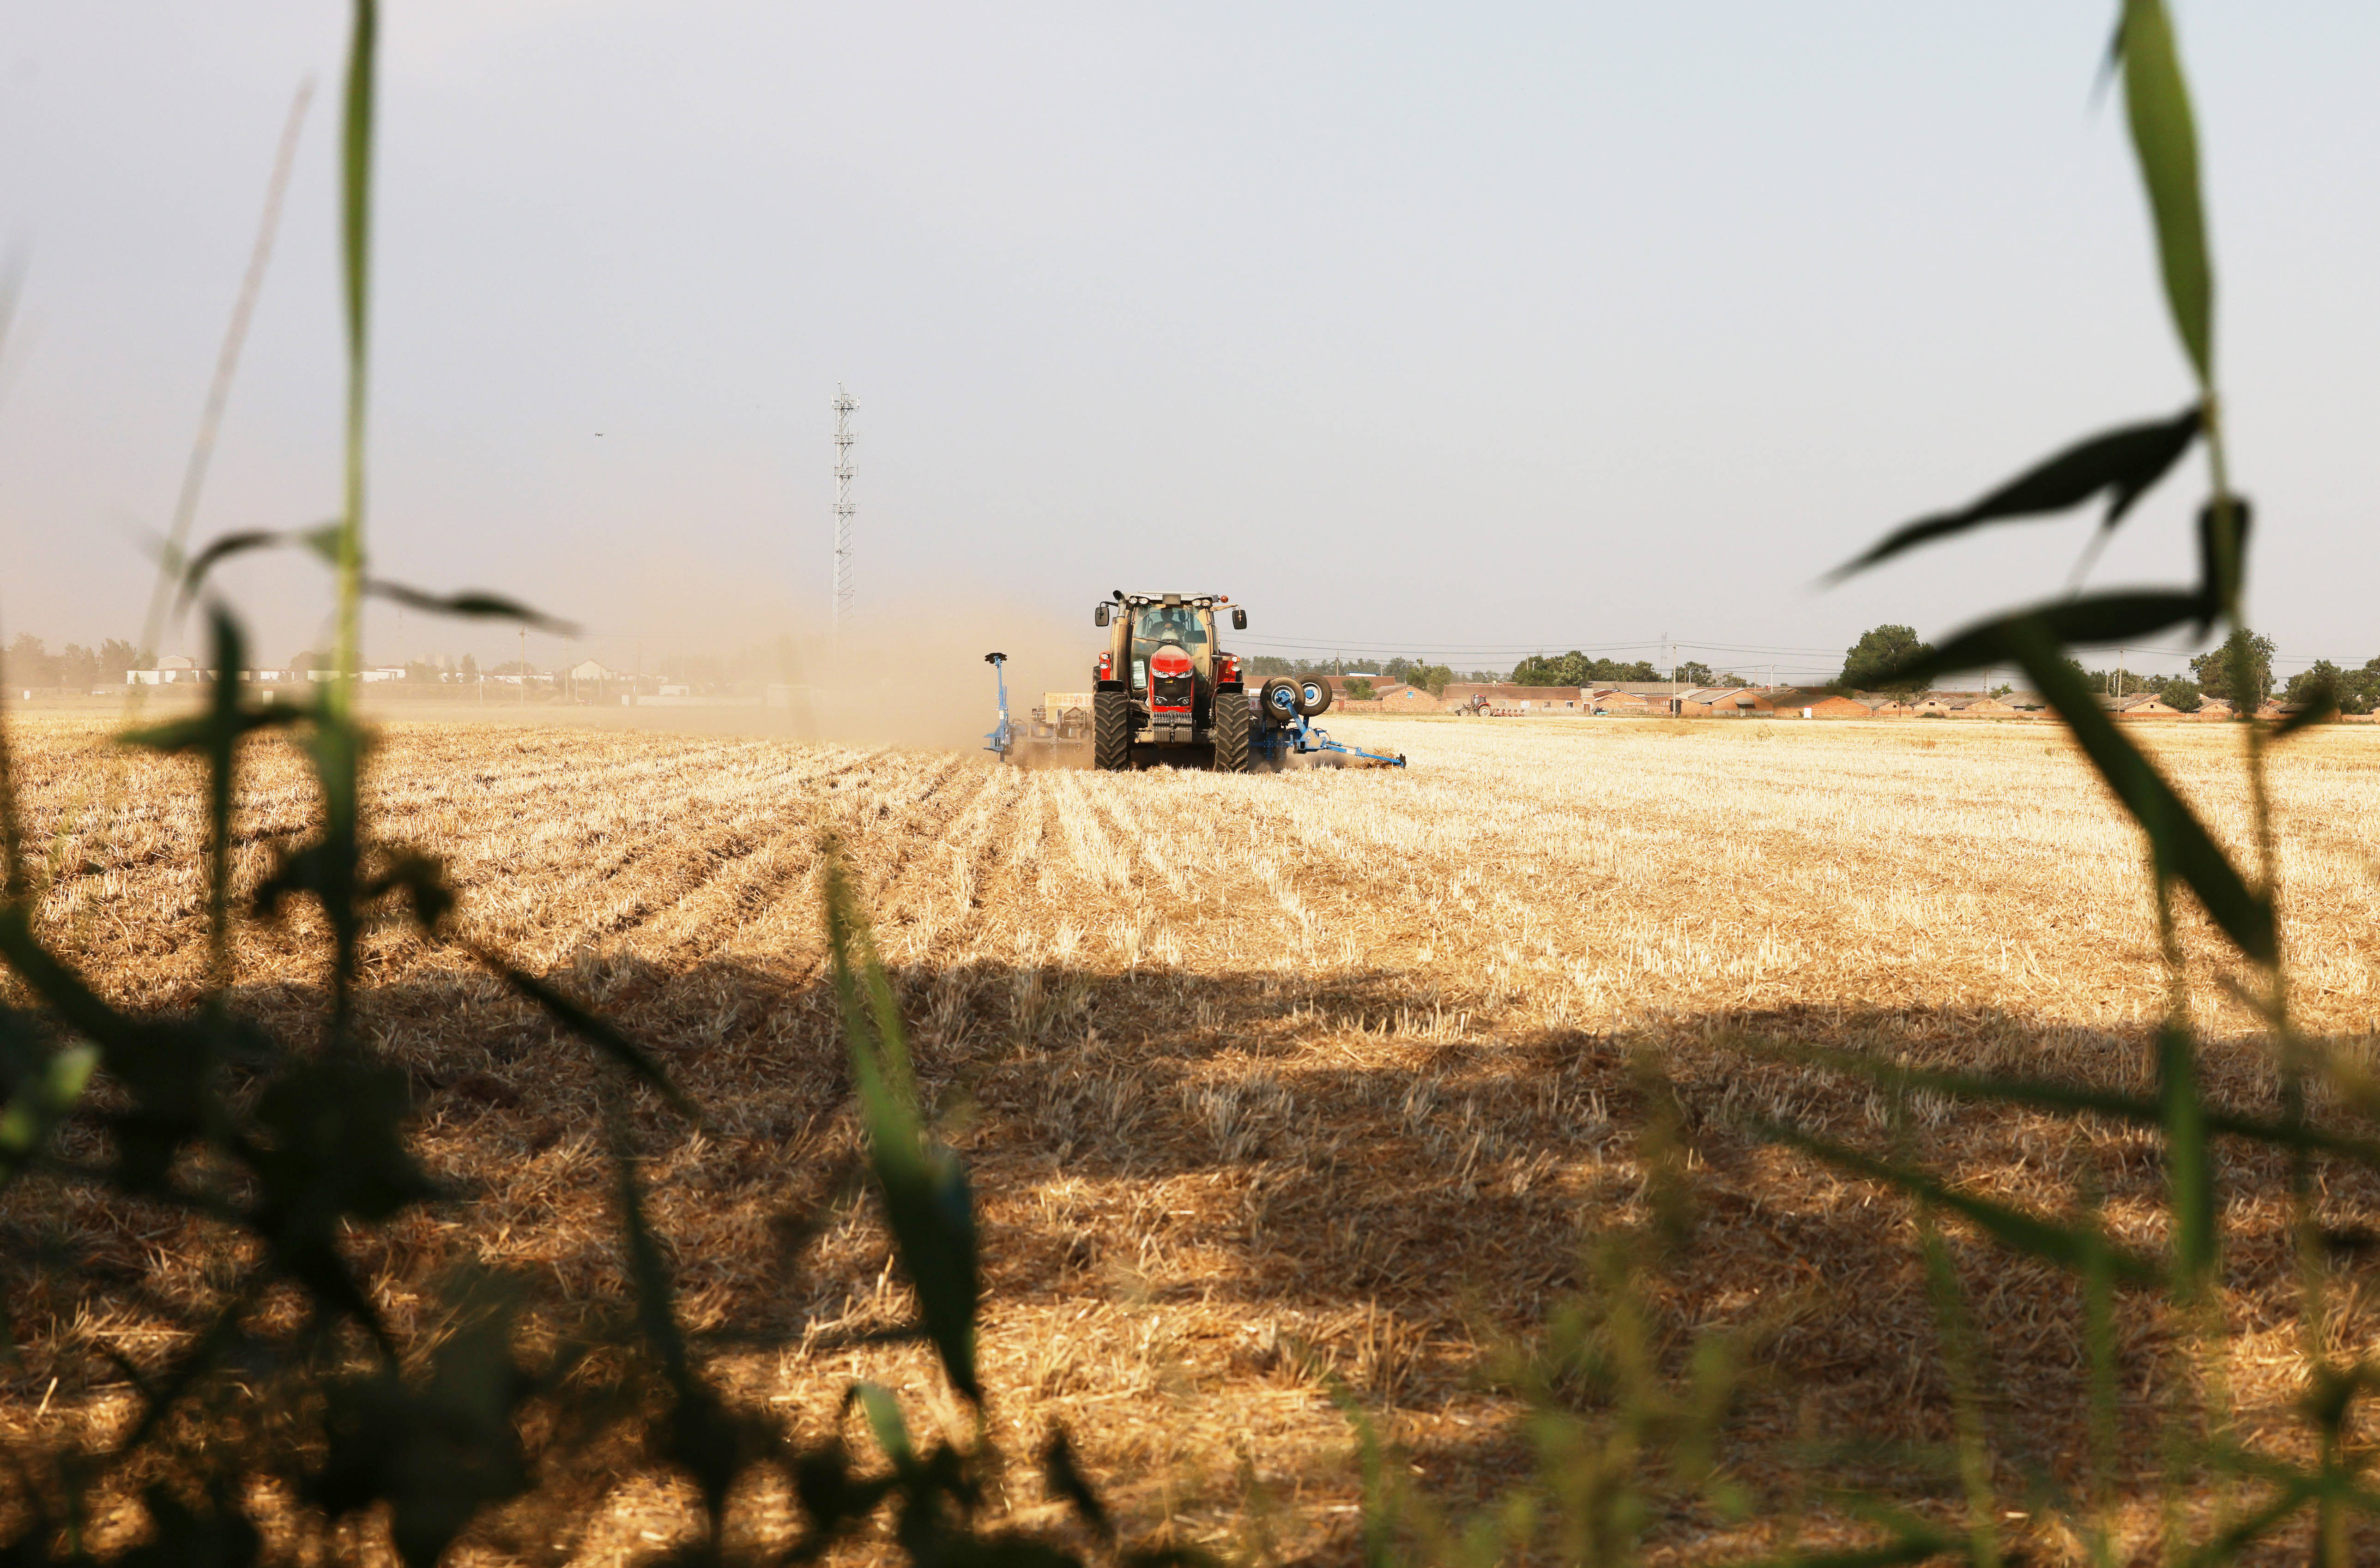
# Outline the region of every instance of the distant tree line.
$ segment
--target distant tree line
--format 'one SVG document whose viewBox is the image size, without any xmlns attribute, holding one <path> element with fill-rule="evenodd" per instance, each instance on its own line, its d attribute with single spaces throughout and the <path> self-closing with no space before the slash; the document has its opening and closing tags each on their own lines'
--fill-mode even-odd
<svg viewBox="0 0 2380 1568">
<path fill-rule="evenodd" d="M 0 655 L 0 679 L 20 687 L 86 689 L 103 684 L 121 684 L 128 669 L 150 667 L 154 657 L 120 639 L 104 639 L 95 650 L 71 642 L 55 653 L 48 651 L 42 639 L 29 634 L 18 634 Z"/>
<path fill-rule="evenodd" d="M 1699 687 L 1739 687 L 1754 684 L 1733 672 L 1715 672 L 1709 664 L 1691 660 L 1664 671 L 1648 661 L 1625 662 L 1606 658 L 1591 658 L 1575 650 L 1560 655 L 1536 654 L 1518 662 L 1511 676 L 1512 684 L 1522 686 L 1584 687 L 1636 682 L 1675 682 Z"/>
<path fill-rule="evenodd" d="M 1448 685 L 1457 682 L 1500 683 L 1508 677 L 1494 670 L 1460 671 L 1423 660 L 1398 657 L 1384 661 L 1355 662 L 1356 670 L 1378 675 L 1384 682 L 1403 684 L 1427 690 L 1433 695 L 1441 695 Z M 1258 680 L 1274 676 L 1339 676 L 1345 673 L 1351 662 L 1344 659 L 1294 660 L 1270 655 L 1244 656 L 1242 665 L 1245 676 Z"/>
<path fill-rule="evenodd" d="M 2238 629 L 2219 647 L 2190 660 L 2188 675 L 2147 675 L 2122 669 L 2090 669 L 2070 657 L 2067 665 L 2098 690 L 2109 696 L 2153 695 L 2181 712 L 2197 711 L 2209 699 L 2224 700 L 2237 709 L 2254 710 L 2275 695 L 2274 644 L 2270 638 Z M 1842 670 L 1833 684 L 1834 689 L 1883 691 L 1905 697 L 1912 688 L 1887 678 L 1890 670 L 1931 650 L 1909 626 L 1888 624 L 1871 628 L 1848 650 Z M 2367 713 L 2380 706 L 2380 657 L 2350 671 L 2321 660 L 2286 680 L 2278 694 L 2284 703 L 2309 703 L 2327 690 L 2346 712 Z M 2235 693 L 2234 679 L 2240 656 L 2245 653 L 2249 684 Z"/>
</svg>

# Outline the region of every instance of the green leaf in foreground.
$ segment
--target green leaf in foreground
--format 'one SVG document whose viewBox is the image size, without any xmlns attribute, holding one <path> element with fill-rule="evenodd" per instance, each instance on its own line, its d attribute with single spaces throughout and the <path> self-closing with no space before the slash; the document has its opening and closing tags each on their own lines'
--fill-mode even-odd
<svg viewBox="0 0 2380 1568">
<path fill-rule="evenodd" d="M 97 1047 L 83 1043 L 57 1051 L 22 1079 L 0 1113 L 0 1188 L 9 1185 L 38 1156 L 59 1122 L 73 1110 L 101 1056 Z"/>
<path fill-rule="evenodd" d="M 2193 812 L 2148 759 L 2122 735 L 2082 677 L 2068 662 L 2058 643 L 2036 622 L 2022 619 L 2009 624 L 2004 635 L 2010 657 L 2024 669 L 2045 699 L 2065 718 L 2073 735 L 2150 841 L 2159 876 L 2177 878 L 2193 892 L 2209 917 L 2247 957 L 2267 966 L 2278 962 L 2277 930 L 2272 903 L 2252 891 Z"/>
<path fill-rule="evenodd" d="M 2183 455 L 2202 430 L 2202 409 L 2195 404 L 2171 419 L 2123 427 L 2091 437 L 2057 454 L 1961 509 L 1917 519 L 1890 533 L 1865 553 L 1829 575 L 1837 580 L 1927 542 L 2000 519 L 2060 513 L 2081 504 L 2105 490 L 2111 496 L 2102 528 L 2113 528 L 2143 494 L 2158 481 Z"/>
<path fill-rule="evenodd" d="M 854 1384 L 846 1395 L 846 1405 L 858 1404 L 880 1448 L 897 1469 L 905 1472 L 917 1465 L 917 1455 L 898 1400 L 890 1391 L 870 1380 Z"/>
<path fill-rule="evenodd" d="M 899 1012 L 832 837 L 824 844 L 826 911 L 833 977 L 843 1016 L 852 1074 L 868 1134 L 870 1160 L 902 1267 L 917 1294 L 923 1328 L 936 1348 L 951 1384 L 979 1406 L 984 1397 L 975 1364 L 975 1325 L 981 1285 L 977 1235 L 965 1171 L 954 1154 L 927 1137 Z"/>
<path fill-rule="evenodd" d="M 370 578 L 362 584 L 367 594 L 428 613 L 468 618 L 489 618 L 511 620 L 565 636 L 577 635 L 577 625 L 545 614 L 502 595 L 474 590 L 442 596 L 383 579 Z"/>
<path fill-rule="evenodd" d="M 2097 1257 L 2118 1278 L 2143 1284 L 2156 1283 L 2162 1273 L 2151 1260 L 2111 1247 L 2081 1226 L 2058 1224 L 2009 1206 L 1957 1191 L 1929 1173 L 1868 1155 L 1790 1125 L 1760 1122 L 1754 1128 L 1767 1138 L 1799 1149 L 1851 1173 L 1899 1188 L 1912 1196 L 1961 1215 L 2004 1244 L 2079 1273 Z"/>
<path fill-rule="evenodd" d="M 1904 678 L 1929 678 L 1955 670 L 2013 662 L 2023 669 L 2038 692 L 2061 717 L 2109 786 L 2149 838 L 2160 876 L 2177 878 L 2191 889 L 2213 920 L 2248 957 L 2268 966 L 2277 960 L 2277 930 L 2271 903 L 2254 893 L 2195 815 L 2158 771 L 2119 730 L 2085 681 L 2065 657 L 2065 642 L 2114 640 L 2110 628 L 2133 637 L 2189 617 L 2197 607 L 2196 596 L 2143 593 L 2095 596 L 2019 613 L 1961 633 L 1900 675 Z"/>
<path fill-rule="evenodd" d="M 2121 54 L 2128 120 L 2155 230 L 2165 292 L 2178 334 L 2202 384 L 2212 384 L 2212 276 L 2205 234 L 2193 116 L 2168 12 L 2162 0 L 2124 0 L 2118 45 Z"/>
<path fill-rule="evenodd" d="M 2010 661 L 2008 629 L 2019 621 L 2034 623 L 2063 644 L 2107 644 L 2141 639 L 2199 617 L 2205 609 L 2199 595 L 2168 590 L 2134 590 L 2049 601 L 1959 631 L 1927 651 L 1882 674 L 1877 680 L 1920 688 L 1947 675 L 1986 667 Z"/>
<path fill-rule="evenodd" d="M 2253 517 L 2252 504 L 2246 496 L 2234 494 L 2228 497 L 2230 527 L 2228 539 L 2224 526 L 2224 503 L 2214 499 L 2203 504 L 2196 520 L 2201 565 L 2201 590 L 2207 605 L 2202 615 L 2202 631 L 2222 614 L 2232 614 L 2243 584 L 2245 550 Z"/>
</svg>

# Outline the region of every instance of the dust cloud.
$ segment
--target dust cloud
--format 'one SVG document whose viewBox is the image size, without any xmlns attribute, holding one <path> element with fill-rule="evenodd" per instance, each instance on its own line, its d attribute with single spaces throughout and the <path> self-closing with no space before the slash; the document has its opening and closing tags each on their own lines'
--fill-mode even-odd
<svg viewBox="0 0 2380 1568">
<path fill-rule="evenodd" d="M 644 689 L 630 703 L 619 689 L 578 688 L 568 695 L 493 683 L 465 695 L 452 687 L 427 692 L 393 686 L 366 686 L 362 709 L 376 723 L 475 721 L 686 733 L 762 735 L 844 744 L 963 750 L 981 748 L 997 721 L 996 678 L 985 654 L 1004 652 L 1010 713 L 1021 727 L 1048 691 L 1085 691 L 1107 634 L 1092 626 L 1087 597 L 1079 628 L 1068 628 L 1045 611 L 988 602 L 952 594 L 865 613 L 841 628 L 740 615 L 721 636 L 746 651 L 735 694 L 703 689 L 663 697 Z M 569 669 L 578 650 L 555 650 L 552 665 Z M 689 651 L 710 652 L 690 637 L 683 644 Z"/>
</svg>

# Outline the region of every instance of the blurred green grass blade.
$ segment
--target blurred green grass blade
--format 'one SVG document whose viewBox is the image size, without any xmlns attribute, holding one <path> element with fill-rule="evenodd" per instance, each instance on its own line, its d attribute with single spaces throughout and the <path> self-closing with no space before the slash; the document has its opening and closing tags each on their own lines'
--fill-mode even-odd
<svg viewBox="0 0 2380 1568">
<path fill-rule="evenodd" d="M 220 563 L 255 551 L 279 547 L 291 541 L 294 536 L 285 530 L 240 529 L 215 538 L 180 566 L 176 614 L 194 595 L 211 571 Z"/>
<path fill-rule="evenodd" d="M 2253 507 L 2247 497 L 2232 493 L 2228 499 L 2231 528 L 2228 539 L 2222 526 L 2224 507 L 2221 500 L 2210 500 L 2202 506 L 2195 520 L 2201 566 L 2201 591 L 2206 603 L 2201 618 L 2202 635 L 2221 615 L 2232 613 L 2244 585 L 2245 549 L 2253 520 Z"/>
<path fill-rule="evenodd" d="M 212 712 L 197 717 L 124 731 L 115 737 L 120 744 L 166 754 L 207 752 L 228 728 L 236 735 L 295 725 L 306 717 L 300 710 L 277 708 L 235 712 L 228 723 Z"/>
<path fill-rule="evenodd" d="M 0 1188 L 6 1188 L 40 1154 L 58 1123 L 73 1110 L 101 1056 L 97 1047 L 80 1043 L 57 1051 L 20 1082 L 0 1112 Z"/>
<path fill-rule="evenodd" d="M 511 620 L 560 635 L 576 636 L 579 629 L 575 624 L 544 614 L 504 596 L 475 590 L 442 596 L 383 579 L 367 579 L 363 585 L 365 593 L 427 613 L 467 618 L 492 618 Z"/>
<path fill-rule="evenodd" d="M 344 500 L 336 538 L 336 679 L 330 683 L 322 706 L 334 728 L 350 721 L 351 694 L 346 689 L 359 667 L 365 483 L 370 241 L 378 30 L 378 0 L 355 0 L 341 134 L 341 255 L 348 375 L 346 418 Z"/>
<path fill-rule="evenodd" d="M 2340 712 L 2338 691 L 2330 682 L 2324 680 L 2315 684 L 2298 711 L 2285 718 L 2273 733 L 2273 738 L 2278 739 L 2291 736 L 2311 726 L 2335 720 Z"/>
<path fill-rule="evenodd" d="M 1839 580 L 1918 546 L 1995 521 L 2065 512 L 2106 490 L 2111 498 L 2102 527 L 2113 528 L 2143 493 L 2155 485 L 2184 454 L 2202 430 L 2202 409 L 2195 404 L 2171 419 L 2123 427 L 2090 437 L 2049 457 L 1961 509 L 1917 519 L 1893 531 L 1864 553 L 1829 574 L 1828 580 Z"/>
<path fill-rule="evenodd" d="M 1891 1186 L 1964 1217 L 2005 1245 L 2080 1273 L 2099 1255 L 2118 1277 L 2141 1285 L 2156 1283 L 2163 1274 L 2153 1262 L 2131 1252 L 2107 1246 L 2104 1241 L 2013 1208 L 1957 1191 L 1929 1173 L 1869 1155 L 1785 1124 L 1755 1123 L 1753 1128 L 1765 1137 L 1795 1148 L 1841 1170 Z"/>
<path fill-rule="evenodd" d="M 2168 1205 L 2172 1219 L 2177 1273 L 2184 1290 L 2195 1295 L 2212 1276 L 2216 1252 L 2217 1205 L 2215 1175 L 2196 1064 L 2195 1040 L 2188 1029 L 2169 1022 L 2160 1029 L 2158 1039 L 2158 1088 L 2164 1116 Z"/>
<path fill-rule="evenodd" d="M 0 899 L 13 902 L 26 896 L 30 888 L 21 834 L 21 822 L 16 793 L 16 778 L 5 696 L 0 696 Z"/>
<path fill-rule="evenodd" d="M 2168 626 L 2197 611 L 2196 596 L 2136 594 L 2098 596 L 2047 605 L 2002 618 L 1960 634 L 1933 654 L 1894 672 L 1896 680 L 1928 679 L 1949 671 L 2011 662 L 2022 667 L 2037 690 L 2061 716 L 2122 804 L 2149 837 L 2162 874 L 2179 878 L 2196 894 L 2206 912 L 2246 955 L 2267 966 L 2277 959 L 2277 930 L 2271 904 L 2254 893 L 2188 807 L 2156 770 L 2120 733 L 2081 675 L 2068 665 L 2063 644 L 2075 640 L 2107 641 Z"/>
<path fill-rule="evenodd" d="M 1891 668 L 1877 679 L 1893 685 L 1914 684 L 1922 687 L 1950 674 L 1987 667 L 2010 661 L 2008 629 L 2020 620 L 2036 623 L 2063 644 L 2113 643 L 2142 638 L 2202 617 L 2207 609 L 2200 595 L 2165 590 L 2135 590 L 2057 600 L 2032 606 L 1959 631 L 1925 654 Z"/>
<path fill-rule="evenodd" d="M 905 1472 L 917 1466 L 917 1455 L 897 1397 L 890 1391 L 870 1380 L 855 1383 L 846 1396 L 846 1404 L 857 1404 L 876 1442 L 897 1469 Z"/>
<path fill-rule="evenodd" d="M 842 1014 L 852 1076 L 868 1133 L 870 1161 L 905 1274 L 917 1293 L 920 1317 L 953 1386 L 979 1406 L 984 1397 L 976 1365 L 976 1322 L 981 1289 L 978 1243 L 965 1168 L 953 1154 L 928 1138 L 899 1011 L 842 862 L 839 845 L 830 836 L 822 845 L 826 920 L 834 985 Z"/>
<path fill-rule="evenodd" d="M 208 983 L 211 994 L 219 998 L 229 987 L 232 979 L 230 907 L 232 809 L 237 748 L 242 731 L 243 673 L 247 664 L 244 638 L 237 622 L 218 604 L 211 613 L 212 652 L 216 677 L 210 694 L 208 718 L 212 727 L 206 747 L 207 838 L 205 858 L 208 899 L 209 964 Z"/>
<path fill-rule="evenodd" d="M 348 67 L 345 91 L 341 150 L 342 200 L 342 258 L 346 328 L 351 366 L 359 372 L 365 358 L 370 231 L 372 150 L 374 131 L 378 7 L 376 0 L 355 0 Z"/>
<path fill-rule="evenodd" d="M 2192 112 L 2168 12 L 2162 0 L 2123 0 L 2120 42 L 2128 122 L 2155 225 L 2165 291 L 2176 330 L 2203 385 L 2211 386 L 2213 282 L 2204 217 L 2197 145 Z"/>
<path fill-rule="evenodd" d="M 2154 765 L 2121 734 L 2082 676 L 2070 665 L 2058 640 L 2037 621 L 2022 617 L 2008 624 L 2002 635 L 2010 659 L 2024 668 L 2039 693 L 2066 719 L 2070 731 L 2149 839 L 2160 875 L 2180 879 L 2193 893 L 2209 917 L 2246 956 L 2267 966 L 2277 962 L 2277 930 L 2272 904 L 2252 891 L 2196 816 Z"/>
<path fill-rule="evenodd" d="M 121 743 L 169 754 L 198 752 L 205 757 L 209 770 L 209 818 L 218 844 L 227 844 L 233 756 L 239 737 L 251 731 L 295 724 L 304 716 L 297 707 L 245 711 L 240 704 L 244 684 L 237 678 L 246 666 L 245 638 L 237 622 L 218 605 L 211 612 L 211 659 L 218 678 L 208 687 L 206 710 L 196 717 L 124 732 L 117 738 Z"/>
</svg>

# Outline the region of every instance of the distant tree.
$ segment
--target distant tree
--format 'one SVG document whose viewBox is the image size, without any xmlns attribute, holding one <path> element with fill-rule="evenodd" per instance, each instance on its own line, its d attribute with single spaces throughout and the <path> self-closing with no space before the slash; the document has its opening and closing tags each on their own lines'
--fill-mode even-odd
<svg viewBox="0 0 2380 1568">
<path fill-rule="evenodd" d="M 467 679 L 476 679 L 480 672 L 474 656 L 468 653 L 462 659 L 459 668 L 460 675 Z"/>
<path fill-rule="evenodd" d="M 1560 676 L 1561 657 L 1537 654 L 1522 659 L 1514 665 L 1511 677 L 1512 684 L 1526 686 L 1549 686 L 1560 684 Z"/>
<path fill-rule="evenodd" d="M 1572 687 L 1585 686 L 1596 678 L 1596 662 L 1576 649 L 1559 656 L 1536 655 L 1517 663 L 1511 676 L 1512 684 L 1525 686 Z"/>
<path fill-rule="evenodd" d="M 2341 693 L 2341 703 L 2343 711 L 2359 713 L 2370 712 L 2380 707 L 2380 658 L 2375 658 L 2359 669 L 2346 674 Z"/>
<path fill-rule="evenodd" d="M 2150 685 L 2155 695 L 2168 705 L 2184 712 L 2195 712 L 2203 707 L 2203 695 L 2196 682 L 2182 676 L 2167 676 L 2155 678 Z"/>
<path fill-rule="evenodd" d="M 1879 690 L 1904 697 L 1918 689 L 1912 682 L 1887 680 L 1888 672 L 1900 664 L 1932 651 L 1930 645 L 1919 641 L 1912 627 L 1887 623 L 1867 630 L 1849 650 L 1838 684 L 1853 690 Z"/>
<path fill-rule="evenodd" d="M 91 650 L 78 644 L 68 643 L 57 657 L 56 683 L 67 688 L 87 691 L 99 681 L 99 656 Z"/>
<path fill-rule="evenodd" d="M 1755 684 L 1739 674 L 1729 672 L 1723 672 L 1718 675 L 1711 684 L 1722 687 L 1747 687 Z"/>
<path fill-rule="evenodd" d="M 2005 682 L 1990 689 L 1989 695 L 1995 698 L 2003 698 L 2012 694 L 2015 688 Z"/>
<path fill-rule="evenodd" d="M 335 664 L 335 657 L 331 653 L 313 650 L 304 650 L 292 657 L 287 667 L 290 672 L 302 675 L 317 669 L 333 668 Z"/>
<path fill-rule="evenodd" d="M 51 687 L 58 684 L 56 660 L 47 652 L 42 640 L 30 633 L 19 633 L 7 646 L 4 659 L 0 657 L 0 666 L 8 684 L 25 687 Z"/>
<path fill-rule="evenodd" d="M 404 666 L 405 672 L 404 679 L 408 683 L 436 684 L 441 679 L 441 673 L 435 664 L 426 661 L 407 661 Z"/>
<path fill-rule="evenodd" d="M 1670 680 L 1694 687 L 1708 687 L 1716 684 L 1713 672 L 1707 664 L 1694 661 L 1689 661 L 1677 666 L 1670 676 Z"/>
<path fill-rule="evenodd" d="M 2302 705 L 2314 701 L 2325 694 L 2334 700 L 2342 699 L 2349 677 L 2336 665 L 2327 660 L 2318 660 L 2306 669 L 2289 677 L 2283 690 L 2283 701 Z"/>
<path fill-rule="evenodd" d="M 101 644 L 97 657 L 101 681 L 112 683 L 122 683 L 128 670 L 153 667 L 154 661 L 128 643 L 120 639 L 107 638 Z"/>
<path fill-rule="evenodd" d="M 1344 694 L 1350 700 L 1371 700 L 1374 696 L 1374 688 L 1371 681 L 1366 678 L 1356 677 L 1348 679 Z"/>
<path fill-rule="evenodd" d="M 2230 702 L 2236 711 L 2250 711 L 2263 703 L 2272 691 L 2271 662 L 2276 649 L 2272 640 L 2241 628 L 2235 630 L 2221 647 L 2190 661 L 2192 673 L 2202 691 L 2209 698 L 2219 698 Z M 2243 693 L 2234 690 L 2235 661 L 2244 652 L 2249 668 L 2251 689 Z"/>
</svg>

